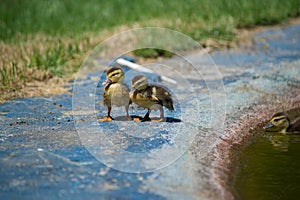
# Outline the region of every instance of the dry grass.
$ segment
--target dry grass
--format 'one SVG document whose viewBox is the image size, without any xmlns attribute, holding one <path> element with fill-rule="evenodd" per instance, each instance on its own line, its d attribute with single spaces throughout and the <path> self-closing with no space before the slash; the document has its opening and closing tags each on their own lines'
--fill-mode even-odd
<svg viewBox="0 0 300 200">
<path fill-rule="evenodd" d="M 87 54 L 99 43 L 113 34 L 133 28 L 141 27 L 143 25 L 136 23 L 129 26 L 122 26 L 101 32 L 101 34 L 87 33 L 83 36 L 76 38 L 59 38 L 46 35 L 38 34 L 24 38 L 20 37 L 17 42 L 12 43 L 8 42 L 0 41 L 0 104 L 8 100 L 36 96 L 45 96 L 64 93 L 69 89 L 64 87 L 68 82 L 74 78 L 76 72 L 79 68 L 82 61 Z M 207 39 L 202 41 L 203 46 L 217 48 L 228 46 L 228 41 Z M 167 25 L 168 21 L 165 22 L 161 21 L 160 24 L 162 27 Z M 152 22 L 148 22 L 150 26 Z"/>
<path fill-rule="evenodd" d="M 60 93 L 66 90 L 62 86 L 70 80 L 79 67 L 84 56 L 101 41 L 116 33 L 130 29 L 150 26 L 170 28 L 188 35 L 201 43 L 205 47 L 213 48 L 235 47 L 237 42 L 246 40 L 238 34 L 242 31 L 236 32 L 237 28 L 254 27 L 258 25 L 275 24 L 285 22 L 288 18 L 299 16 L 300 12 L 298 0 L 290 0 L 284 3 L 279 0 L 269 0 L 259 4 L 255 1 L 231 0 L 233 1 L 207 0 L 199 2 L 194 0 L 184 1 L 128 1 L 124 7 L 124 2 L 116 1 L 96 1 L 79 4 L 73 1 L 56 1 L 46 2 L 37 0 L 28 2 L 13 0 L 15 1 L 6 0 L 1 3 L 0 12 L 0 103 L 15 98 L 35 96 L 41 96 Z M 49 89 L 53 85 L 55 89 Z"/>
<path fill-rule="evenodd" d="M 0 104 L 11 99 L 35 96 L 41 96 L 64 93 L 69 89 L 62 87 L 65 85 L 72 79 L 74 74 L 80 66 L 81 61 L 85 54 L 90 49 L 97 44 L 95 37 L 92 41 L 87 37 L 78 38 L 74 40 L 69 38 L 62 39 L 43 35 L 37 35 L 25 40 L 21 39 L 22 42 L 13 44 L 0 41 L 0 48 Z"/>
<path fill-rule="evenodd" d="M 128 26 L 122 26 L 109 30 L 103 31 L 99 34 L 91 33 L 87 33 L 83 36 L 76 38 L 58 38 L 39 34 L 25 38 L 18 38 L 21 42 L 12 44 L 12 43 L 0 41 L 0 104 L 8 100 L 36 96 L 45 96 L 65 93 L 69 90 L 66 86 L 70 80 L 74 79 L 76 73 L 79 68 L 82 61 L 89 52 L 102 41 L 115 33 L 119 33 L 128 29 L 141 27 L 141 24 L 137 23 Z M 232 48 L 241 45 L 252 46 L 252 35 L 266 28 L 274 28 L 280 25 L 273 26 L 261 26 L 250 29 L 235 29 L 236 37 L 230 40 L 211 38 L 207 38 L 201 41 L 202 46 L 208 49 Z M 295 24 L 300 22 L 300 18 L 290 20 L 287 24 Z M 166 26 L 171 22 L 165 21 L 160 21 L 159 24 L 162 27 Z M 156 23 L 156 19 L 148 24 Z M 177 20 L 176 23 L 182 23 Z M 146 59 L 140 59 L 145 61 Z"/>
</svg>

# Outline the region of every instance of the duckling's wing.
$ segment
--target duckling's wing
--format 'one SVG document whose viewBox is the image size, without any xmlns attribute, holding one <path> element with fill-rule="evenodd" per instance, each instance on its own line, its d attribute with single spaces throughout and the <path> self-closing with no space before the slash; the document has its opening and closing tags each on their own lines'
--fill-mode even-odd
<svg viewBox="0 0 300 200">
<path fill-rule="evenodd" d="M 117 83 L 116 86 L 118 86 L 114 89 L 120 93 L 118 94 L 128 95 L 129 96 L 130 89 L 126 84 L 122 83 Z"/>
<path fill-rule="evenodd" d="M 122 83 L 113 83 L 103 89 L 103 100 L 106 105 L 111 106 L 112 104 L 117 106 L 128 105 L 130 104 L 130 99 L 129 94 L 130 90 L 128 86 Z"/>
<path fill-rule="evenodd" d="M 300 132 L 300 119 L 298 119 L 294 121 L 288 131 L 291 132 Z"/>
<path fill-rule="evenodd" d="M 153 85 L 152 87 L 152 91 L 155 91 L 155 97 L 161 102 L 163 106 L 167 107 L 170 111 L 174 110 L 172 96 L 170 92 L 166 89 L 160 86 Z"/>
<path fill-rule="evenodd" d="M 111 106 L 111 97 L 108 92 L 109 87 L 103 89 L 103 95 L 102 93 L 103 99 L 103 101 L 105 105 L 110 106 Z"/>
<path fill-rule="evenodd" d="M 147 90 L 141 93 L 139 93 L 139 96 L 140 100 L 145 101 L 150 101 L 160 103 L 160 100 L 150 92 L 148 91 L 150 90 Z"/>
<path fill-rule="evenodd" d="M 131 98 L 130 97 L 130 87 L 129 89 L 128 85 L 124 84 L 122 84 L 122 90 L 124 95 L 128 96 L 129 100 L 129 104 L 133 103 L 132 102 Z"/>
<path fill-rule="evenodd" d="M 161 104 L 161 103 L 158 98 L 157 98 L 150 93 L 149 92 L 148 90 L 143 90 L 145 91 L 133 91 L 135 92 L 131 93 L 130 98 L 133 102 L 143 107 L 148 108 L 157 103 Z"/>
<path fill-rule="evenodd" d="M 161 100 L 159 99 L 156 92 L 156 87 L 155 90 L 153 86 L 149 86 L 145 91 L 145 93 L 143 94 L 147 99 L 148 97 L 148 100 L 155 102 L 159 104 L 162 104 Z"/>
</svg>

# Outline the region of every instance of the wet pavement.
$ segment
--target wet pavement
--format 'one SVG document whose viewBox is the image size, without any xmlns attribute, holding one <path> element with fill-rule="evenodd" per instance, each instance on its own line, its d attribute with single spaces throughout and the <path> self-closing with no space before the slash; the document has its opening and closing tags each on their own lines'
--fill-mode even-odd
<svg viewBox="0 0 300 200">
<path fill-rule="evenodd" d="M 116 120 L 112 123 L 98 123 L 97 119 L 106 115 L 106 108 L 101 102 L 101 83 L 105 78 L 102 71 L 95 71 L 76 81 L 70 94 L 66 94 L 47 98 L 39 97 L 15 100 L 0 105 L 0 199 L 7 199 L 153 199 L 219 199 L 224 197 L 221 186 L 214 178 L 213 171 L 212 150 L 220 140 L 226 136 L 224 130 L 244 109 L 261 102 L 268 102 L 288 91 L 291 87 L 296 88 L 300 86 L 300 24 L 287 27 L 269 30 L 255 35 L 254 44 L 251 48 L 241 47 L 237 49 L 217 51 L 211 54 L 212 60 L 206 55 L 196 53 L 185 56 L 185 60 L 176 57 L 152 66 L 158 74 L 166 74 L 171 78 L 178 80 L 180 84 L 176 85 L 159 82 L 156 76 L 147 76 L 151 81 L 167 86 L 175 96 L 175 112 L 166 111 L 169 121 L 160 123 L 142 123 L 123 121 L 124 108 L 114 108 L 112 113 Z M 130 110 L 131 115 L 143 116 L 146 111 L 133 106 Z M 124 69 L 126 73 L 125 83 L 129 85 L 132 77 L 138 72 Z M 200 74 L 194 73 L 191 63 L 200 66 Z M 160 66 L 173 66 L 172 71 Z M 215 72 L 215 62 L 220 70 Z"/>
</svg>

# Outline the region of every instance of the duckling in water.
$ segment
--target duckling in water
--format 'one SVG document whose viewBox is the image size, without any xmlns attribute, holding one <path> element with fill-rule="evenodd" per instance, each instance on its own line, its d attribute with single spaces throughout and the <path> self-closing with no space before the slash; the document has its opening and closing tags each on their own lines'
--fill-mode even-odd
<svg viewBox="0 0 300 200">
<path fill-rule="evenodd" d="M 118 67 L 113 67 L 108 70 L 106 75 L 107 79 L 103 82 L 104 87 L 103 90 L 103 95 L 104 103 L 107 107 L 108 109 L 108 113 L 106 117 L 102 119 L 99 119 L 99 122 L 105 122 L 112 121 L 113 118 L 110 116 L 112 105 L 121 106 L 125 106 L 126 115 L 127 119 L 130 119 L 128 112 L 129 104 L 131 103 L 129 95 L 130 90 L 128 86 L 123 83 L 124 77 L 124 73 L 122 69 Z"/>
<path fill-rule="evenodd" d="M 144 108 L 147 108 L 148 110 L 146 114 L 141 120 L 142 121 L 154 121 L 158 122 L 163 121 L 164 117 L 164 114 L 163 105 L 171 111 L 175 110 L 174 109 L 173 106 L 173 102 L 171 94 L 165 89 L 163 87 L 155 85 L 149 85 L 148 82 L 147 77 L 142 75 L 136 75 L 132 80 L 132 87 L 135 91 L 131 92 L 130 97 L 131 101 L 140 106 Z M 152 110 L 159 110 L 160 112 L 160 118 L 157 120 L 151 120 L 149 116 Z"/>
<path fill-rule="evenodd" d="M 288 117 L 286 113 L 281 112 L 274 115 L 273 116 L 269 122 L 264 128 L 265 130 L 269 132 L 273 132 L 288 133 L 300 133 L 300 118 L 298 118 L 291 123 L 289 118 Z"/>
</svg>

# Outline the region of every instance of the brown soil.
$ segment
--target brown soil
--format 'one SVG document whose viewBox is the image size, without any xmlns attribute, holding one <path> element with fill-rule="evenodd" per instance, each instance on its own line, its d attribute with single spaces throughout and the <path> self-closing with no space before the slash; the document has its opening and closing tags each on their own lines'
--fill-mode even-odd
<svg viewBox="0 0 300 200">
<path fill-rule="evenodd" d="M 19 98 L 24 98 L 38 96 L 49 96 L 59 94 L 67 93 L 70 89 L 70 87 L 66 86 L 68 84 L 68 80 L 69 79 L 65 80 L 63 78 L 53 77 L 53 78 L 43 81 L 32 81 L 28 82 L 21 86 L 16 86 L 12 88 L 8 89 L 5 89 L 2 93 L 0 99 L 0 104 L 5 102 L 6 101 Z"/>
<path fill-rule="evenodd" d="M 284 23 L 283 24 L 266 26 L 258 26 L 253 28 L 247 29 L 237 29 L 236 31 L 237 39 L 232 46 L 241 46 L 250 48 L 253 46 L 254 38 L 253 36 L 256 34 L 265 30 L 273 30 L 282 28 L 293 25 L 298 24 L 300 24 L 300 17 L 296 18 L 291 19 Z"/>
</svg>

